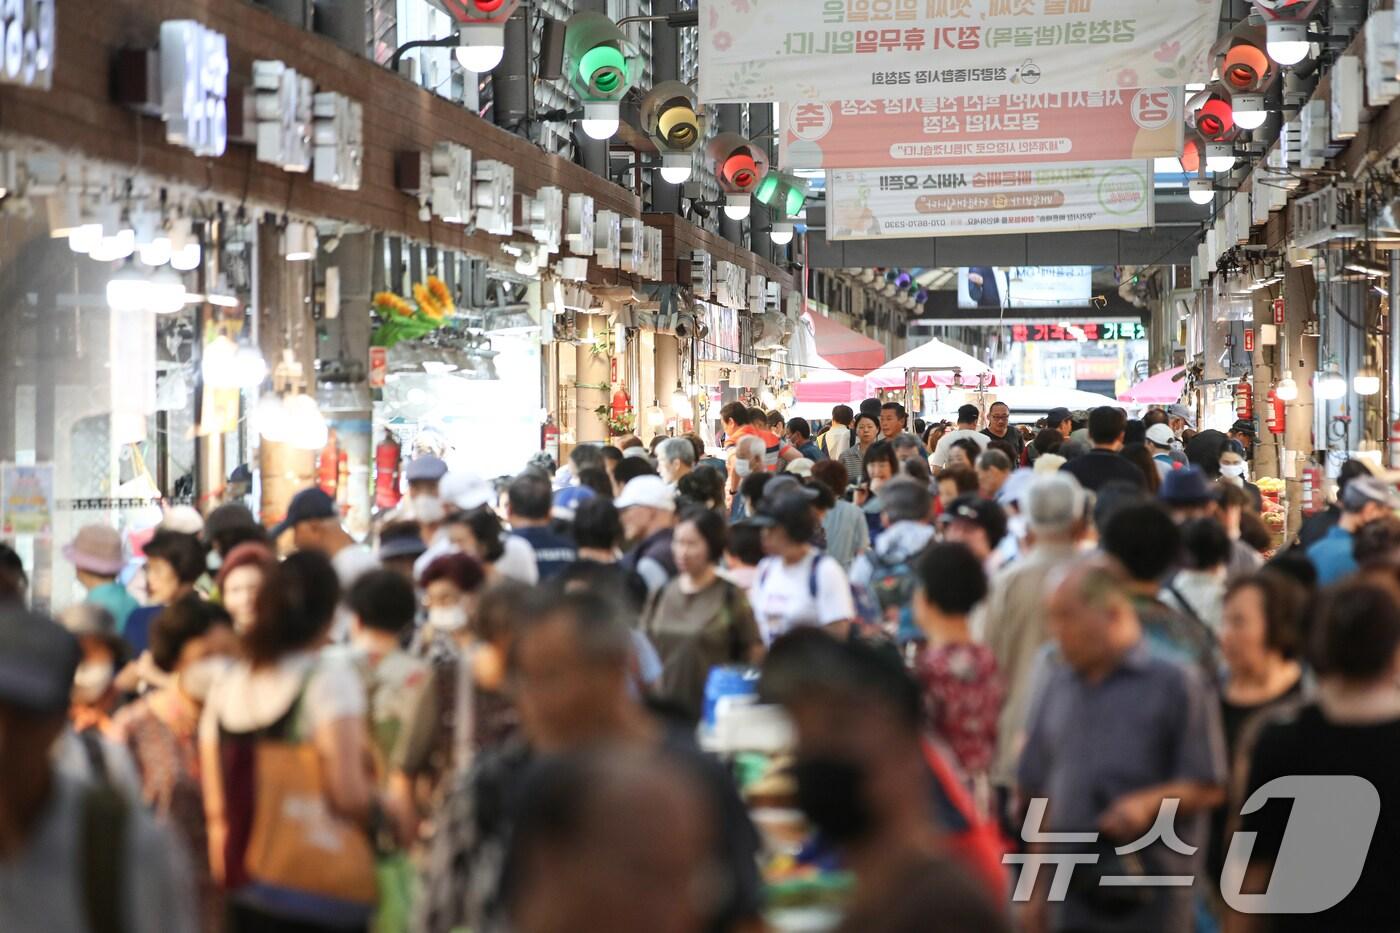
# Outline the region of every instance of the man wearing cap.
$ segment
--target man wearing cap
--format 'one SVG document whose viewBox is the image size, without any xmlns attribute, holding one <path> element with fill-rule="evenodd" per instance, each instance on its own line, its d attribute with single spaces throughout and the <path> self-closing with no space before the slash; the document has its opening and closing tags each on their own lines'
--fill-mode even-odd
<svg viewBox="0 0 1400 933">
<path fill-rule="evenodd" d="M 1045 428 L 1058 431 L 1064 439 L 1068 439 L 1073 431 L 1073 420 L 1071 411 L 1065 407 L 1056 407 L 1049 411 L 1045 420 Z"/>
<path fill-rule="evenodd" d="M 968 495 L 956 498 L 938 519 L 943 531 L 943 540 L 963 544 L 982 562 L 989 574 L 998 569 L 993 563 L 993 554 L 1007 533 L 1007 519 L 1004 510 L 995 502 L 976 495 Z"/>
<path fill-rule="evenodd" d="M 932 465 L 940 469 L 946 466 L 950 451 L 954 442 L 963 438 L 971 439 L 978 444 L 981 450 L 986 450 L 991 439 L 977 430 L 980 413 L 975 405 L 963 405 L 958 409 L 956 429 L 945 433 L 936 446 L 931 458 Z"/>
<path fill-rule="evenodd" d="M 139 606 L 137 600 L 115 579 L 124 566 L 121 538 L 116 530 L 106 525 L 92 524 L 81 527 L 74 540 L 63 548 L 63 555 L 75 568 L 78 581 L 87 591 L 85 601 L 106 609 L 115 621 L 118 633 L 123 630 L 128 618 Z"/>
<path fill-rule="evenodd" d="M 991 579 L 987 598 L 973 616 L 974 634 L 993 651 L 1008 692 L 999 718 L 997 748 L 991 773 L 993 784 L 1005 794 L 1015 784 L 1016 764 L 1032 692 L 1032 671 L 1037 656 L 1050 637 L 1045 620 L 1048 581 L 1075 560 L 1078 545 L 1086 530 L 1087 495 L 1069 474 L 1036 475 L 1018 499 L 1027 530 L 1024 553 L 1015 563 L 1000 570 Z"/>
<path fill-rule="evenodd" d="M 385 521 L 414 520 L 427 527 L 429 538 L 432 530 L 445 516 L 445 510 L 440 491 L 441 482 L 448 471 L 446 463 L 438 457 L 431 454 L 423 454 L 410 461 L 403 471 L 408 485 L 408 494 L 394 510 L 384 516 Z"/>
<path fill-rule="evenodd" d="M 904 637 L 913 637 L 913 620 L 909 608 L 915 582 L 914 560 L 933 540 L 934 530 L 928 519 L 933 504 L 927 485 L 910 478 L 894 477 L 882 488 L 879 500 L 884 530 L 874 548 L 855 558 L 850 571 L 851 583 L 871 590 L 880 599 L 886 622 L 904 622 Z M 900 607 L 891 606 L 891 595 L 899 595 Z"/>
<path fill-rule="evenodd" d="M 80 652 L 75 638 L 45 616 L 13 608 L 0 610 L 0 746 L 3 750 L 4 779 L 0 781 L 0 931 L 79 931 L 95 929 L 86 911 L 97 904 L 117 913 L 100 918 L 116 929 L 191 932 L 197 929 L 191 875 L 180 845 L 161 829 L 146 809 L 103 779 L 88 780 L 54 763 L 54 747 L 63 732 Z"/>
<path fill-rule="evenodd" d="M 655 593 L 678 573 L 671 546 L 676 520 L 675 495 L 658 475 L 643 475 L 630 480 L 614 503 L 620 514 L 625 538 L 633 545 L 620 562 L 624 568 L 636 572 L 646 581 L 649 594 Z"/>
<path fill-rule="evenodd" d="M 540 579 L 545 580 L 559 573 L 577 560 L 577 548 L 573 541 L 551 528 L 553 500 L 551 481 L 536 473 L 528 470 L 511 481 L 507 491 L 507 514 L 513 536 L 524 539 L 533 549 Z"/>
<path fill-rule="evenodd" d="M 1195 430 L 1195 418 L 1190 408 L 1183 404 L 1175 404 L 1168 407 L 1167 411 L 1168 419 L 1168 425 L 1176 438 L 1181 439 L 1184 431 L 1190 429 Z"/>
<path fill-rule="evenodd" d="M 1374 476 L 1355 478 L 1347 486 L 1341 500 L 1342 514 L 1336 525 L 1320 540 L 1308 547 L 1306 554 L 1317 570 L 1319 587 L 1327 586 L 1356 572 L 1359 568 L 1353 553 L 1353 539 L 1356 532 L 1367 524 L 1393 514 L 1400 508 L 1400 498 L 1393 486 Z"/>
<path fill-rule="evenodd" d="M 1253 422 L 1245 419 L 1237 419 L 1227 433 L 1227 437 L 1237 442 L 1243 447 L 1246 459 L 1251 458 L 1256 438 L 1256 430 Z"/>
<path fill-rule="evenodd" d="M 364 573 L 379 567 L 379 563 L 368 547 L 357 543 L 342 527 L 339 510 L 334 499 L 317 486 L 299 491 L 291 500 L 284 520 L 273 528 L 270 533 L 274 542 L 290 529 L 292 533 L 293 547 L 297 550 L 319 551 L 330 559 L 339 579 L 342 591 L 346 591 Z"/>
<path fill-rule="evenodd" d="M 1172 455 L 1172 451 L 1176 442 L 1176 438 L 1168 425 L 1164 423 L 1155 423 L 1147 428 L 1145 442 L 1159 473 L 1160 478 L 1164 480 L 1168 473 L 1172 472 L 1178 465 Z"/>
</svg>

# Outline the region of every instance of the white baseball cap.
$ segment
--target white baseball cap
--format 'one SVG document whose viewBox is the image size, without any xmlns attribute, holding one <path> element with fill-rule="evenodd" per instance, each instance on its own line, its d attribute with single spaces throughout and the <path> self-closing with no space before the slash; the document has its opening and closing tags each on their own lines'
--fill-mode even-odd
<svg viewBox="0 0 1400 933">
<path fill-rule="evenodd" d="M 478 475 L 467 471 L 449 471 L 441 480 L 439 487 L 439 498 L 464 511 L 471 511 L 489 503 L 495 497 L 491 484 Z"/>
<path fill-rule="evenodd" d="M 668 511 L 676 511 L 674 493 L 660 476 L 649 474 L 632 478 L 624 488 L 621 495 L 614 502 L 615 507 L 620 511 L 633 506 L 643 506 Z"/>
<path fill-rule="evenodd" d="M 1153 425 L 1146 430 L 1146 438 L 1157 446 L 1166 448 L 1171 446 L 1176 439 L 1174 434 L 1169 426 L 1164 423 L 1159 423 Z"/>
</svg>

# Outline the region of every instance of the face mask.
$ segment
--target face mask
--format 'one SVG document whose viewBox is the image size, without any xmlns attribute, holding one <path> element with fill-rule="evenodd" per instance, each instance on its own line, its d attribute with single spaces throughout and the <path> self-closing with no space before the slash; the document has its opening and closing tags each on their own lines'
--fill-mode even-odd
<svg viewBox="0 0 1400 933">
<path fill-rule="evenodd" d="M 215 655 L 203 658 L 179 673 L 179 684 L 182 691 L 192 699 L 201 704 L 205 702 L 213 685 L 226 669 L 231 666 L 231 661 L 227 657 Z"/>
<path fill-rule="evenodd" d="M 459 630 L 466 626 L 468 620 L 466 610 L 461 604 L 449 607 L 433 607 L 428 610 L 428 624 L 439 631 L 450 632 Z"/>
<path fill-rule="evenodd" d="M 842 758 L 821 756 L 802 756 L 789 769 L 797 785 L 797 802 L 800 809 L 822 833 L 835 843 L 856 841 L 872 831 L 873 818 L 861 793 L 865 777 L 864 769 L 858 764 Z"/>
<path fill-rule="evenodd" d="M 108 690 L 114 678 L 114 666 L 110 660 L 81 663 L 74 673 L 74 699 L 80 703 L 94 703 Z"/>
<path fill-rule="evenodd" d="M 1220 468 L 1221 474 L 1226 477 L 1243 479 L 1247 471 L 1247 464 L 1242 463 L 1238 464 L 1222 464 Z"/>
<path fill-rule="evenodd" d="M 414 516 L 421 522 L 434 524 L 442 521 L 446 514 L 442 501 L 437 496 L 421 495 L 412 498 Z"/>
<path fill-rule="evenodd" d="M 211 550 L 206 557 L 206 566 L 211 574 L 216 573 L 221 567 L 223 558 L 217 551 Z"/>
<path fill-rule="evenodd" d="M 750 462 L 746 460 L 740 460 L 736 459 L 734 466 L 736 475 L 740 477 L 747 477 L 751 472 L 752 466 Z"/>
</svg>

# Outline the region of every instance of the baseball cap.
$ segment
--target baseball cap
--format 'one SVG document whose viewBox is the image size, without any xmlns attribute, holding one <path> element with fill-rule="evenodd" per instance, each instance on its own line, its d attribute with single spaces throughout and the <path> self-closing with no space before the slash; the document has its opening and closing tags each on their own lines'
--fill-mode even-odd
<svg viewBox="0 0 1400 933">
<path fill-rule="evenodd" d="M 49 617 L 15 607 L 0 608 L 0 702 L 38 713 L 60 714 L 68 708 L 74 675 L 80 658 L 80 649 L 75 637 Z"/>
<path fill-rule="evenodd" d="M 1195 418 L 1194 414 L 1188 406 L 1181 404 L 1175 404 L 1170 406 L 1167 410 L 1169 418 L 1178 418 L 1184 420 L 1189 427 L 1195 428 Z"/>
<path fill-rule="evenodd" d="M 786 472 L 793 475 L 803 477 L 810 477 L 812 473 L 812 469 L 814 465 L 813 461 L 807 458 L 798 458 L 789 462 L 786 467 Z"/>
<path fill-rule="evenodd" d="M 790 527 L 795 524 L 799 524 L 810 516 L 812 505 L 806 489 L 795 481 L 780 485 L 776 492 L 770 492 L 771 483 L 766 487 L 755 514 L 749 517 L 748 524 L 757 527 Z"/>
<path fill-rule="evenodd" d="M 1084 516 L 1086 493 L 1076 479 L 1067 474 L 1053 473 L 1046 475 L 1036 475 L 1021 497 L 1021 511 L 1032 529 L 1044 532 L 1063 532 Z"/>
<path fill-rule="evenodd" d="M 1164 423 L 1159 423 L 1151 426 L 1147 429 L 1146 436 L 1148 441 L 1160 447 L 1166 448 L 1171 446 L 1176 439 L 1174 434 L 1168 426 Z"/>
<path fill-rule="evenodd" d="M 160 529 L 193 535 L 200 535 L 204 529 L 205 525 L 204 519 L 195 507 L 188 505 L 174 505 L 165 510 L 159 525 Z"/>
<path fill-rule="evenodd" d="M 1373 476 L 1364 476 L 1353 479 L 1347 486 L 1342 497 L 1344 510 L 1351 512 L 1360 511 L 1366 504 L 1374 502 L 1393 510 L 1400 510 L 1400 495 L 1393 486 L 1383 480 Z"/>
<path fill-rule="evenodd" d="M 583 502 L 591 500 L 597 497 L 597 493 L 591 488 L 583 486 L 570 486 L 562 489 L 555 493 L 553 501 L 552 515 L 557 518 L 569 521 L 573 521 L 577 509 Z"/>
<path fill-rule="evenodd" d="M 957 521 L 968 521 L 980 527 L 986 532 L 988 540 L 995 546 L 1005 536 L 1007 529 L 1007 520 L 1004 510 L 993 501 L 981 498 L 973 493 L 956 498 L 939 517 L 939 523 L 945 525 Z"/>
<path fill-rule="evenodd" d="M 636 477 L 628 482 L 614 504 L 619 511 L 635 506 L 643 506 L 672 512 L 676 508 L 674 494 L 659 476 L 651 474 Z"/>
<path fill-rule="evenodd" d="M 1035 479 L 1036 473 L 1032 467 L 1024 467 L 1015 470 L 1009 475 L 996 497 L 997 501 L 1005 505 L 1015 505 L 1020 506 L 1025 495 Z"/>
<path fill-rule="evenodd" d="M 427 548 L 415 523 L 410 524 L 406 523 L 401 529 L 395 529 L 394 533 L 386 535 L 381 534 L 377 555 L 380 560 L 386 560 L 411 557 L 416 558 L 425 552 Z"/>
<path fill-rule="evenodd" d="M 1245 419 L 1237 419 L 1231 427 L 1230 431 L 1235 433 L 1244 434 L 1254 437 L 1257 432 L 1253 422 Z"/>
<path fill-rule="evenodd" d="M 242 503 L 225 503 L 213 509 L 206 518 L 204 524 L 204 536 L 206 540 L 212 540 L 226 532 L 236 529 L 260 527 L 250 510 Z"/>
<path fill-rule="evenodd" d="M 1052 427 L 1057 427 L 1065 421 L 1072 418 L 1070 410 L 1065 407 L 1056 407 L 1049 411 L 1046 418 L 1046 425 Z"/>
<path fill-rule="evenodd" d="M 1160 500 L 1170 505 L 1197 505 L 1216 500 L 1217 495 L 1207 481 L 1204 473 L 1198 466 L 1191 466 L 1182 469 L 1171 471 L 1164 477 L 1158 494 Z"/>
<path fill-rule="evenodd" d="M 439 486 L 439 495 L 442 500 L 463 511 L 472 511 L 490 502 L 494 494 L 492 486 L 486 480 L 474 473 L 454 470 L 446 474 L 442 479 Z"/>
<path fill-rule="evenodd" d="M 271 536 L 275 539 L 279 537 L 286 531 L 305 521 L 339 517 L 339 512 L 334 499 L 328 494 L 318 487 L 311 487 L 300 491 L 294 495 L 290 503 L 284 520 L 270 530 Z"/>
<path fill-rule="evenodd" d="M 73 541 L 63 547 L 62 552 L 66 559 L 78 569 L 103 576 L 113 576 L 120 572 L 125 564 L 120 534 L 108 525 L 91 524 L 81 527 Z"/>
<path fill-rule="evenodd" d="M 441 480 L 448 471 L 446 463 L 438 457 L 428 454 L 420 456 L 409 462 L 405 470 L 405 478 L 411 482 Z"/>
</svg>

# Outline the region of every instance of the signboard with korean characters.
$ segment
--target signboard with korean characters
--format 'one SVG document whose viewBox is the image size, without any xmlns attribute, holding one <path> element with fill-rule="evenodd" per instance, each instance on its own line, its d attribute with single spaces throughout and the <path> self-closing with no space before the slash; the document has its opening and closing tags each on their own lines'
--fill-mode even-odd
<svg viewBox="0 0 1400 933">
<path fill-rule="evenodd" d="M 783 106 L 780 163 L 784 169 L 856 168 L 990 164 L 1009 160 L 1074 162 L 1175 157 L 1181 152 L 1184 129 L 1181 88 L 1154 88 L 1056 92 L 1022 91 L 951 98 L 918 98 L 797 103 Z"/>
<path fill-rule="evenodd" d="M 1172 86 L 1208 78 L 1208 52 L 1217 35 L 1217 0 L 746 0 L 705 4 L 700 19 L 699 97 L 703 102 L 872 100 Z"/>
<path fill-rule="evenodd" d="M 1153 222 L 1153 175 L 1151 162 L 1123 161 L 1086 164 L 1005 164 L 977 167 L 855 171 L 839 170 L 827 172 L 828 238 L 833 241 L 885 238 L 1016 234 L 1067 230 L 1130 229 L 1149 227 Z"/>
<path fill-rule="evenodd" d="M 226 150 L 228 133 L 227 106 L 229 66 L 226 37 L 194 20 L 170 20 L 161 23 L 159 56 L 161 87 L 161 117 L 165 124 L 167 142 L 187 148 L 199 156 L 221 157 Z"/>
<path fill-rule="evenodd" d="M 55 0 L 8 0 L 0 6 L 0 82 L 48 90 L 52 83 L 55 53 Z"/>
</svg>

